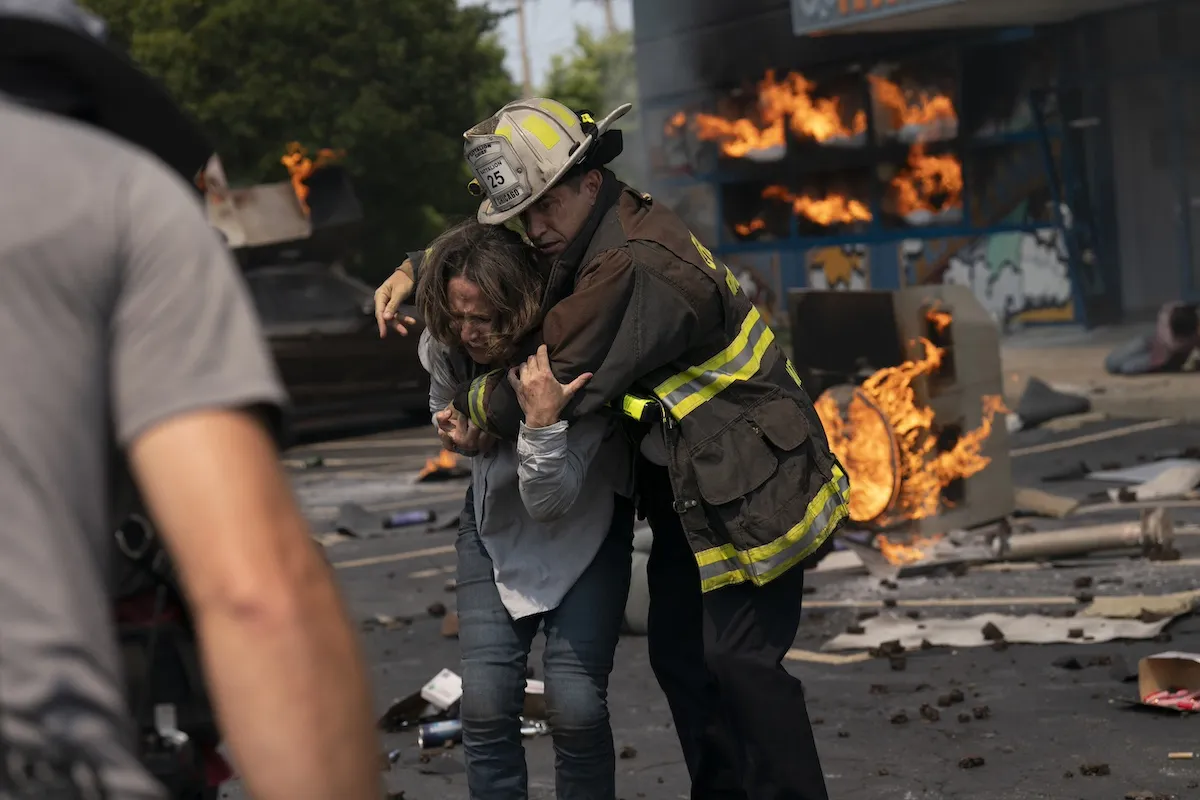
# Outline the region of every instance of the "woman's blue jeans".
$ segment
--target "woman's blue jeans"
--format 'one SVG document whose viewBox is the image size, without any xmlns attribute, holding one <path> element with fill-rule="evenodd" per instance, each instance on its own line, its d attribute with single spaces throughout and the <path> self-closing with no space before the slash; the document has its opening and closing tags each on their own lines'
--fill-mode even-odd
<svg viewBox="0 0 1200 800">
<path fill-rule="evenodd" d="M 630 582 L 633 512 L 631 501 L 618 497 L 609 534 L 596 557 L 558 607 L 547 613 L 514 621 L 502 603 L 494 581 L 493 565 L 478 535 L 472 495 L 469 491 L 456 544 L 458 561 L 457 586 L 463 685 L 461 716 L 470 800 L 525 800 L 528 796 L 528 778 L 519 720 L 524 702 L 527 661 L 533 639 L 541 626 L 546 638 L 543 665 L 546 700 L 556 757 L 557 800 L 615 800 L 615 756 L 607 702 L 607 689 Z"/>
</svg>

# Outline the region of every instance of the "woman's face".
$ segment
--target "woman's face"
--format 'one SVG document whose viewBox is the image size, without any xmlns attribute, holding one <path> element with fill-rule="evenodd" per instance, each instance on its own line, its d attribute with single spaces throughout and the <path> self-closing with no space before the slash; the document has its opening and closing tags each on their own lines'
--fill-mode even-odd
<svg viewBox="0 0 1200 800">
<path fill-rule="evenodd" d="M 449 308 L 462 345 L 473 360 L 481 364 L 489 364 L 494 356 L 494 343 L 491 337 L 494 327 L 495 310 L 485 298 L 477 285 L 464 277 L 457 276 L 449 280 L 447 288 Z"/>
</svg>

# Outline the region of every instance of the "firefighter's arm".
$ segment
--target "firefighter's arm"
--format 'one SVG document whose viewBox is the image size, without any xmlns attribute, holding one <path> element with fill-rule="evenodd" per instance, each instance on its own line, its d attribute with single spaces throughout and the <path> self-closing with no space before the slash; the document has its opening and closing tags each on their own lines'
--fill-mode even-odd
<svg viewBox="0 0 1200 800">
<path fill-rule="evenodd" d="M 594 376 L 564 409 L 561 418 L 569 421 L 594 412 L 620 397 L 645 375 L 682 356 L 692 345 L 704 310 L 663 276 L 639 267 L 623 249 L 602 254 L 581 271 L 574 292 L 547 312 L 541 334 L 549 350 L 551 367 L 558 380 L 567 383 L 590 371 Z M 512 387 L 497 375 L 460 388 L 455 405 L 470 416 L 476 424 L 506 439 L 515 439 L 523 416 Z M 719 301 L 714 294 L 715 311 L 719 314 Z"/>
</svg>

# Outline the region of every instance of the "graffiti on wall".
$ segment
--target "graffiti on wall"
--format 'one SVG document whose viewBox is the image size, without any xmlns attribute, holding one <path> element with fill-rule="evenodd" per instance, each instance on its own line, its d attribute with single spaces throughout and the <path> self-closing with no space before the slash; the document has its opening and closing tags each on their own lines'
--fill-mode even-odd
<svg viewBox="0 0 1200 800">
<path fill-rule="evenodd" d="M 968 286 L 998 322 L 1067 322 L 1075 318 L 1067 255 L 1062 237 L 1055 227 L 1031 232 L 1016 232 L 997 234 L 978 240 L 951 256 L 940 282 Z"/>
<path fill-rule="evenodd" d="M 868 289 L 870 285 L 869 273 L 870 253 L 865 245 L 854 244 L 819 248 L 809 251 L 806 255 L 806 273 L 809 287 L 813 289 L 854 290 Z"/>
</svg>

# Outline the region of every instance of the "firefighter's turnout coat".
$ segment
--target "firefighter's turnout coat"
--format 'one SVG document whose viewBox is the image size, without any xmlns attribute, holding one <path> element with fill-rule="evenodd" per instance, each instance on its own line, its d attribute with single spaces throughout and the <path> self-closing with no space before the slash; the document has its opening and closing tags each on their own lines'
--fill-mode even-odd
<svg viewBox="0 0 1200 800">
<path fill-rule="evenodd" d="M 564 382 L 588 371 L 595 375 L 563 413 L 567 419 L 616 407 L 635 418 L 661 417 L 646 435 L 663 438 L 675 504 L 699 567 L 704 592 L 745 581 L 761 586 L 801 563 L 832 535 L 848 515 L 849 481 L 830 449 L 822 425 L 789 359 L 730 269 L 717 260 L 674 212 L 607 175 L 596 208 L 581 234 L 549 270 L 540 341 L 527 343 L 526 352 L 545 341 L 556 376 Z M 503 369 L 481 373 L 461 389 L 454 404 L 479 427 L 507 439 L 516 437 L 523 414 Z"/>
</svg>

